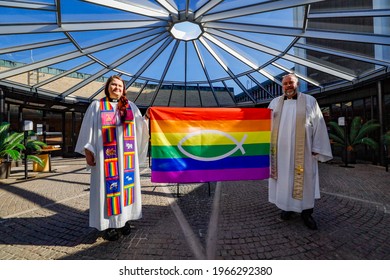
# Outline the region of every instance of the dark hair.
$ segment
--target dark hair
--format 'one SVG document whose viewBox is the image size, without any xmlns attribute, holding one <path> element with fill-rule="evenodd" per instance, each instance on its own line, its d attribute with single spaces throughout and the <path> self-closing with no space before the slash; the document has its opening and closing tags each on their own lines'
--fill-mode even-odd
<svg viewBox="0 0 390 280">
<path fill-rule="evenodd" d="M 110 97 L 109 90 L 110 83 L 115 79 L 117 79 L 121 81 L 123 85 L 123 93 L 118 102 L 118 104 L 117 108 L 119 112 L 121 121 L 123 122 L 125 120 L 127 112 L 126 109 L 128 103 L 128 99 L 126 97 L 126 91 L 125 84 L 123 80 L 120 76 L 114 75 L 113 74 L 107 81 L 105 85 L 105 89 L 104 92 L 107 98 L 108 97 L 109 98 Z"/>
</svg>

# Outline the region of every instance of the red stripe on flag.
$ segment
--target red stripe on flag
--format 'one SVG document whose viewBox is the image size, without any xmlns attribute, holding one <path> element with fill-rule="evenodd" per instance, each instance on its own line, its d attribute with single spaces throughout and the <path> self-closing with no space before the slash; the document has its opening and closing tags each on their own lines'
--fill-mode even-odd
<svg viewBox="0 0 390 280">
<path fill-rule="evenodd" d="M 222 120 L 220 121 L 229 120 L 235 120 L 239 119 L 244 120 L 249 120 L 270 119 L 271 115 L 269 110 L 259 110 L 259 108 L 190 108 L 162 107 L 151 107 L 150 113 L 151 119 L 158 120 Z"/>
</svg>

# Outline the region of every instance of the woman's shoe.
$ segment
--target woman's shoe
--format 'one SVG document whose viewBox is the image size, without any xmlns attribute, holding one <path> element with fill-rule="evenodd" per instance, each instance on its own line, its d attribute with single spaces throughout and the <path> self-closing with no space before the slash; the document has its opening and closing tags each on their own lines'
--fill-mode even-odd
<svg viewBox="0 0 390 280">
<path fill-rule="evenodd" d="M 105 230 L 104 238 L 107 240 L 111 241 L 115 241 L 119 239 L 119 237 L 120 237 L 118 232 L 117 229 L 113 228 L 110 228 Z"/>
</svg>

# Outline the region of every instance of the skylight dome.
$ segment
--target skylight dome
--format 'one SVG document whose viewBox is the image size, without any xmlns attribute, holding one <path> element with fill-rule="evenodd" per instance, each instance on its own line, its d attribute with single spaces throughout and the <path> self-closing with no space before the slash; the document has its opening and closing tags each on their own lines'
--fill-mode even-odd
<svg viewBox="0 0 390 280">
<path fill-rule="evenodd" d="M 0 1 L 0 85 L 23 90 L 30 94 L 67 103 L 88 102 L 104 97 L 104 84 L 111 75 L 120 75 L 126 81 L 127 97 L 141 107 L 156 106 L 236 106 L 244 99 L 254 105 L 267 103 L 278 94 L 282 76 L 290 72 L 296 73 L 300 79 L 301 91 L 313 94 L 324 93 L 333 87 L 351 86 L 367 77 L 379 76 L 390 71 L 390 35 L 389 24 L 390 12 L 388 0 L 364 1 L 282 0 L 278 1 L 258 0 L 186 0 L 68 0 L 64 1 L 48 0 Z"/>
<path fill-rule="evenodd" d="M 198 38 L 202 33 L 200 26 L 198 24 L 190 22 L 191 21 L 183 21 L 185 22 L 181 22 L 175 23 L 170 31 L 171 33 L 176 39 L 186 41 L 194 40 Z"/>
</svg>

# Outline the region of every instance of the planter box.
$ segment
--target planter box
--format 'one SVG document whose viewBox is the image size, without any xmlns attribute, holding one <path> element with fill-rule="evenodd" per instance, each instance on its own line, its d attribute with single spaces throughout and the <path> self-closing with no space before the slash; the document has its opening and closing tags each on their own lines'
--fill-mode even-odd
<svg viewBox="0 0 390 280">
<path fill-rule="evenodd" d="M 4 162 L 0 164 L 0 179 L 5 179 L 9 178 L 10 174 L 11 166 L 11 162 Z"/>
<path fill-rule="evenodd" d="M 42 154 L 40 155 L 36 155 L 44 162 L 44 166 L 40 166 L 38 163 L 34 162 L 33 163 L 33 171 L 36 172 L 48 172 L 50 171 L 49 164 L 49 155 L 47 154 Z"/>
</svg>

